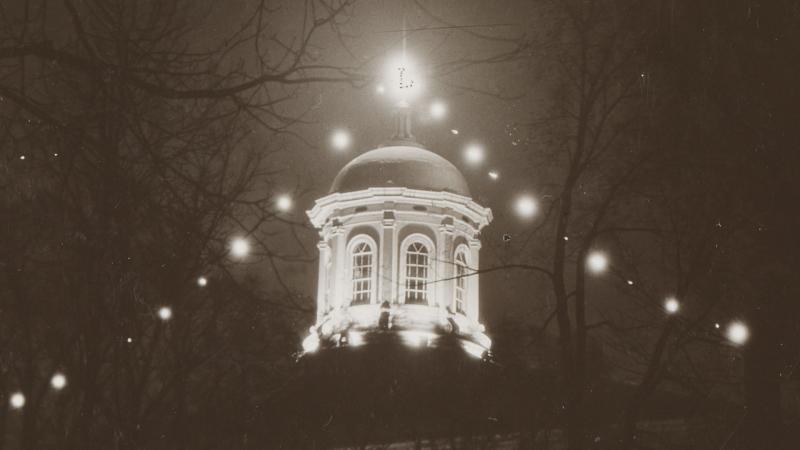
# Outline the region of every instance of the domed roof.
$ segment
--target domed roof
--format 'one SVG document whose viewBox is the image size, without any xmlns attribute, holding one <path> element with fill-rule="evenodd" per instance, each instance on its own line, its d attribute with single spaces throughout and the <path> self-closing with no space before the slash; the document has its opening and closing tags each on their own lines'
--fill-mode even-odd
<svg viewBox="0 0 800 450">
<path fill-rule="evenodd" d="M 435 191 L 445 191 L 469 197 L 469 189 L 465 178 L 455 166 L 444 158 L 426 149 L 407 145 L 391 145 L 369 151 L 360 155 L 348 163 L 337 175 L 330 190 L 331 193 L 341 193 L 358 191 L 374 187 L 404 187 L 412 189 Z"/>
</svg>

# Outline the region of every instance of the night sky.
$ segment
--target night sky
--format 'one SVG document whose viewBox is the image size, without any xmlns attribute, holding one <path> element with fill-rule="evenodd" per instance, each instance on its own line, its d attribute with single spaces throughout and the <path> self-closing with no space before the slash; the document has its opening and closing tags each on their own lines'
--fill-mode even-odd
<svg viewBox="0 0 800 450">
<path fill-rule="evenodd" d="M 0 449 L 318 448 L 471 435 L 516 436 L 533 444 L 555 429 L 555 448 L 650 448 L 797 449 L 800 418 L 800 309 L 798 305 L 800 154 L 800 10 L 793 2 L 589 0 L 484 1 L 480 0 L 231 0 L 8 0 L 0 3 L 0 408 Z M 412 134 L 423 147 L 451 161 L 467 179 L 474 202 L 491 209 L 495 220 L 481 232 L 480 319 L 494 342 L 492 353 L 465 362 L 435 353 L 378 351 L 327 360 L 348 338 L 317 354 L 300 345 L 315 329 L 319 236 L 306 215 L 349 161 L 389 140 L 399 104 L 391 89 L 394 59 L 404 51 L 411 61 L 417 94 L 411 103 Z M 348 405 L 378 404 L 361 416 L 347 409 Z M 421 404 L 437 420 L 415 415 L 409 404 Z M 406 388 L 417 375 L 431 382 L 418 390 Z"/>
</svg>

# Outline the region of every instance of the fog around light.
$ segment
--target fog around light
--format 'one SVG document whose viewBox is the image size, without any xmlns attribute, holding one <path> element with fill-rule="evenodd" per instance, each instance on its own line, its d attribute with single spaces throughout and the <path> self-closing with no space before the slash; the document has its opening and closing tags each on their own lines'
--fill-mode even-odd
<svg viewBox="0 0 800 450">
<path fill-rule="evenodd" d="M 587 261 L 587 265 L 590 270 L 595 273 L 598 273 L 606 270 L 608 266 L 608 261 L 607 257 L 603 254 L 599 252 L 593 252 L 588 256 Z"/>
<path fill-rule="evenodd" d="M 538 208 L 535 199 L 529 196 L 521 196 L 516 200 L 515 205 L 515 210 L 518 215 L 523 218 L 529 218 L 533 217 L 536 213 Z"/>
<path fill-rule="evenodd" d="M 248 241 L 243 238 L 239 237 L 235 238 L 231 241 L 230 248 L 231 254 L 235 257 L 240 258 L 244 258 L 249 254 L 250 250 L 250 245 Z"/>
<path fill-rule="evenodd" d="M 351 142 L 351 137 L 349 132 L 345 130 L 335 130 L 331 135 L 331 144 L 335 150 L 345 150 L 350 146 Z"/>
</svg>

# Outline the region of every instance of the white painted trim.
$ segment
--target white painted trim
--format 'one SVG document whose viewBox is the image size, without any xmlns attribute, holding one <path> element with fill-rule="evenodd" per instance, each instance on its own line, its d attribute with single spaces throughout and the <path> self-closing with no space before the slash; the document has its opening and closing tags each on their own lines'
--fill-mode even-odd
<svg viewBox="0 0 800 450">
<path fill-rule="evenodd" d="M 398 297 L 398 303 L 405 304 L 406 266 L 406 257 L 407 249 L 413 242 L 419 242 L 428 247 L 428 281 L 426 284 L 428 299 L 428 306 L 436 305 L 435 290 L 432 281 L 436 281 L 436 271 L 435 267 L 436 251 L 436 245 L 429 237 L 421 233 L 413 233 L 406 237 L 399 246 L 399 259 L 398 286 L 399 290 Z"/>
<path fill-rule="evenodd" d="M 347 295 L 345 298 L 347 306 L 352 306 L 353 294 L 352 252 L 354 247 L 360 243 L 365 242 L 371 246 L 372 252 L 371 264 L 370 297 L 370 304 L 377 303 L 377 280 L 379 247 L 374 239 L 367 234 L 361 233 L 352 237 L 348 242 L 346 248 L 346 265 Z"/>
</svg>

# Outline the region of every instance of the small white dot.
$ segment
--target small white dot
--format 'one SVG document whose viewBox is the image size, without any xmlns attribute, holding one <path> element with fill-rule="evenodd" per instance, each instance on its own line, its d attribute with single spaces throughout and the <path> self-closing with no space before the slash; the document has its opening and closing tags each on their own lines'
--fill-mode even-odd
<svg viewBox="0 0 800 450">
<path fill-rule="evenodd" d="M 127 343 L 132 343 L 133 341 L 134 340 L 130 337 L 129 337 L 126 339 Z"/>
<path fill-rule="evenodd" d="M 197 278 L 197 285 L 201 287 L 205 287 L 208 283 L 208 281 L 206 277 L 202 276 Z"/>
<path fill-rule="evenodd" d="M 497 180 L 499 177 L 499 173 L 496 171 L 490 171 L 488 174 L 491 179 L 493 180 Z"/>
<path fill-rule="evenodd" d="M 719 323 L 715 323 L 714 325 L 716 329 L 719 329 L 720 328 L 720 324 Z"/>
<path fill-rule="evenodd" d="M 163 321 L 167 321 L 171 319 L 172 315 L 172 311 L 170 307 L 166 306 L 161 306 L 163 307 L 159 308 L 158 313 L 159 318 Z"/>
<path fill-rule="evenodd" d="M 9 402 L 10 406 L 14 409 L 20 409 L 24 406 L 26 402 L 26 398 L 22 392 L 14 392 L 10 397 Z"/>
<path fill-rule="evenodd" d="M 67 382 L 66 376 L 59 372 L 54 374 L 51 378 L 50 383 L 53 388 L 57 390 L 61 390 L 66 386 Z"/>
<path fill-rule="evenodd" d="M 21 160 L 25 160 L 26 158 L 26 156 L 24 155 L 20 155 L 19 158 Z"/>
<path fill-rule="evenodd" d="M 564 241 L 568 241 L 569 239 L 569 237 L 568 236 L 564 236 L 563 239 Z"/>
<path fill-rule="evenodd" d="M 450 132 L 454 135 L 458 135 L 459 133 L 460 132 L 456 129 L 451 129 Z"/>
<path fill-rule="evenodd" d="M 54 153 L 53 155 L 54 157 L 58 157 L 60 155 L 58 153 Z"/>
<path fill-rule="evenodd" d="M 668 298 L 665 302 L 664 306 L 666 311 L 670 314 L 673 314 L 678 312 L 680 308 L 680 304 L 676 298 Z"/>
<path fill-rule="evenodd" d="M 634 285 L 634 281 L 632 280 L 627 280 L 627 284 L 630 286 Z"/>
</svg>

